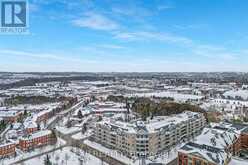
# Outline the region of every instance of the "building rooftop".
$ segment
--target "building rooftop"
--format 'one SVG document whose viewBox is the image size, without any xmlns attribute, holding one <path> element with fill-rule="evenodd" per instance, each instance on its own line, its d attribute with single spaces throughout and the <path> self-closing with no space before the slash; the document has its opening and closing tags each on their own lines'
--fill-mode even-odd
<svg viewBox="0 0 248 165">
<path fill-rule="evenodd" d="M 145 122 L 138 120 L 140 121 L 136 121 L 128 123 L 126 122 L 113 120 L 111 119 L 106 119 L 100 122 L 98 123 L 103 125 L 108 126 L 113 129 L 118 129 L 131 133 L 136 133 L 141 129 L 145 130 L 151 133 L 152 132 L 160 131 L 160 129 L 171 129 L 178 124 L 191 120 L 193 121 L 195 119 L 200 118 L 200 113 L 186 111 L 180 114 L 168 116 L 159 116 L 155 117 L 151 120 L 149 120 Z"/>
<path fill-rule="evenodd" d="M 15 143 L 10 142 L 8 143 L 0 144 L 0 148 L 11 145 L 14 145 Z"/>
<path fill-rule="evenodd" d="M 194 155 L 213 163 L 219 165 L 223 165 L 226 159 L 230 157 L 229 153 L 225 151 L 226 149 L 227 148 L 235 142 L 239 135 L 242 131 L 247 129 L 247 125 L 242 124 L 220 123 L 212 123 L 211 122 L 210 127 L 204 128 L 201 134 L 195 138 L 194 139 L 193 141 L 188 143 L 182 147 L 182 148 L 178 151 L 182 153 Z"/>
<path fill-rule="evenodd" d="M 3 110 L 5 111 L 0 111 L 0 117 L 4 118 L 5 117 L 13 117 L 17 116 L 19 112 L 17 111 Z"/>
<path fill-rule="evenodd" d="M 194 143 L 200 144 L 204 144 L 208 146 L 217 148 L 222 149 L 224 149 L 230 145 L 236 140 L 238 135 L 234 131 L 230 130 L 225 130 L 215 127 L 213 128 L 204 128 L 201 134 L 195 138 Z"/>
<path fill-rule="evenodd" d="M 50 130 L 41 130 L 41 131 L 30 134 L 22 137 L 21 138 L 20 140 L 30 140 L 40 137 L 48 135 L 52 133 L 52 131 Z"/>
<path fill-rule="evenodd" d="M 204 144 L 198 144 L 190 142 L 183 146 L 179 151 L 180 152 L 181 152 L 197 156 L 198 157 L 200 157 L 208 161 L 218 165 L 224 165 L 224 163 L 226 159 L 229 155 L 227 153 L 220 149 L 214 147 L 208 146 Z"/>
</svg>

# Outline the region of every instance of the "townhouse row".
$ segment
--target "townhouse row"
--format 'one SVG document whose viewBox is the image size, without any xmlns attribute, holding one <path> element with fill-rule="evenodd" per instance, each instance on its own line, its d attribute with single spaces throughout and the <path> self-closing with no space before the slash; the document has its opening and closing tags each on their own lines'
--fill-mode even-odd
<svg viewBox="0 0 248 165">
<path fill-rule="evenodd" d="M 213 124 L 209 127 L 204 129 L 201 134 L 195 140 L 184 145 L 178 152 L 178 165 L 227 165 L 231 162 L 232 156 L 239 156 L 242 150 L 248 150 L 248 125 L 240 124 L 222 123 L 220 124 Z"/>
<path fill-rule="evenodd" d="M 0 158 L 2 158 L 8 156 L 15 155 L 16 151 L 16 148 L 18 148 L 22 150 L 22 151 L 26 151 L 42 146 L 56 143 L 56 136 L 53 131 L 49 130 L 41 130 L 43 131 L 38 131 L 28 135 L 21 137 L 17 143 L 11 142 L 12 143 L 7 143 L 0 145 Z"/>
</svg>

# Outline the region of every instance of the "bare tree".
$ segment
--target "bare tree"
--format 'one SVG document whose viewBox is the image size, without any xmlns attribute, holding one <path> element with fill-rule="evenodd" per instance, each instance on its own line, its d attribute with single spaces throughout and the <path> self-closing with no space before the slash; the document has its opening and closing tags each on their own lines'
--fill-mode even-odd
<svg viewBox="0 0 248 165">
<path fill-rule="evenodd" d="M 66 165 L 67 165 L 67 161 L 70 159 L 70 155 L 69 157 L 68 153 L 65 154 Z"/>
<path fill-rule="evenodd" d="M 55 158 L 57 165 L 60 158 L 58 154 L 56 154 Z"/>
</svg>

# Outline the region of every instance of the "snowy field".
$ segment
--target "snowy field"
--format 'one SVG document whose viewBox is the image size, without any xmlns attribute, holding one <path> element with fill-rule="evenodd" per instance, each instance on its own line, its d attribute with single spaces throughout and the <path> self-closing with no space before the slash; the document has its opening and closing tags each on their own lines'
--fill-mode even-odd
<svg viewBox="0 0 248 165">
<path fill-rule="evenodd" d="M 81 128 L 79 127 L 70 127 L 70 128 L 58 126 L 55 128 L 61 133 L 65 135 L 70 134 L 72 134 L 81 130 Z"/>
<path fill-rule="evenodd" d="M 49 154 L 50 161 L 51 161 L 53 165 L 81 165 L 79 164 L 88 165 L 107 165 L 107 163 L 103 162 L 99 159 L 90 154 L 86 153 L 80 149 L 76 148 L 68 147 L 66 147 L 62 149 Z M 47 156 L 45 155 L 38 157 L 24 162 L 24 165 L 44 165 L 44 161 Z"/>
<path fill-rule="evenodd" d="M 89 130 L 83 134 L 84 133 L 80 132 L 72 136 L 72 138 L 76 140 L 80 140 L 85 139 L 91 136 L 92 134 L 93 136 L 92 130 Z"/>
<path fill-rule="evenodd" d="M 199 100 L 203 98 L 203 96 L 194 95 L 188 94 L 182 94 L 174 92 L 171 92 L 166 91 L 162 92 L 158 92 L 144 93 L 139 93 L 127 95 L 129 97 L 162 97 L 160 98 L 165 97 L 169 97 L 173 98 L 177 101 L 181 101 L 194 100 Z"/>
<path fill-rule="evenodd" d="M 246 160 L 241 159 L 233 157 L 230 163 L 228 164 L 231 165 L 248 165 L 248 161 Z"/>
</svg>

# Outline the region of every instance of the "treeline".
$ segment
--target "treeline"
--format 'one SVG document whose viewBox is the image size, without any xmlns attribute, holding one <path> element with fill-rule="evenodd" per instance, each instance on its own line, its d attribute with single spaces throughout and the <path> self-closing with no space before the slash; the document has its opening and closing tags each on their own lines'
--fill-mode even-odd
<svg viewBox="0 0 248 165">
<path fill-rule="evenodd" d="M 55 97 L 39 96 L 15 96 L 10 98 L 9 98 L 5 100 L 5 104 L 7 105 L 11 105 L 26 104 L 41 104 L 51 102 L 58 102 L 67 100 L 69 98 L 63 97 Z"/>
<path fill-rule="evenodd" d="M 33 86 L 37 83 L 43 83 L 55 81 L 65 82 L 72 81 L 82 80 L 87 81 L 105 81 L 114 80 L 114 77 L 107 77 L 83 76 L 73 76 L 71 77 L 58 77 L 40 78 L 30 78 L 26 79 L 16 82 L 8 84 L 0 84 L 0 89 L 5 89 L 16 88 L 24 86 Z"/>
<path fill-rule="evenodd" d="M 112 95 L 110 95 L 107 97 L 107 101 L 119 102 L 124 103 L 126 102 L 127 98 L 123 97 L 125 96 L 120 95 L 116 96 Z"/>
<path fill-rule="evenodd" d="M 6 128 L 7 124 L 4 120 L 1 120 L 0 123 L 0 132 L 1 132 Z M 1 140 L 1 136 L 0 138 Z"/>
<path fill-rule="evenodd" d="M 132 102 L 139 99 L 138 97 L 125 97 L 122 95 L 110 95 L 107 97 L 107 101 L 111 101 L 116 102 L 126 103 L 128 101 L 132 101 Z M 174 98 L 170 97 L 164 97 L 160 98 L 162 97 L 157 97 L 153 96 L 152 99 L 154 99 L 162 101 L 174 101 Z M 144 99 L 143 97 L 142 99 Z"/>
<path fill-rule="evenodd" d="M 140 117 L 144 120 L 146 120 L 146 118 L 150 116 L 151 118 L 154 116 L 167 116 L 169 115 L 182 113 L 183 111 L 187 111 L 198 112 L 203 113 L 207 118 L 207 115 L 205 111 L 198 106 L 193 105 L 185 103 L 178 103 L 169 101 L 165 101 L 155 102 L 148 98 L 140 98 L 136 100 L 133 105 L 132 108 L 133 111 L 136 112 L 142 116 Z"/>
</svg>

